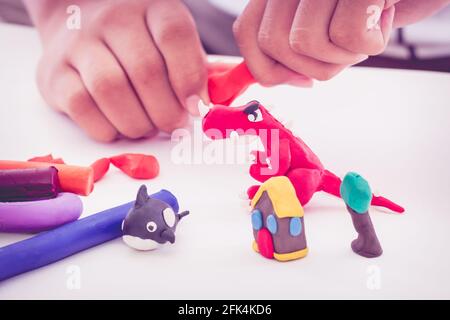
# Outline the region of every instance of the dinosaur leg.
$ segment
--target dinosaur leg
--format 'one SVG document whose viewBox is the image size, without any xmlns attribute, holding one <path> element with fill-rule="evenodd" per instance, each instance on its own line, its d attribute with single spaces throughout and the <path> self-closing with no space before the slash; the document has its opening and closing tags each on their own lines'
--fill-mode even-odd
<svg viewBox="0 0 450 320">
<path fill-rule="evenodd" d="M 261 185 L 252 185 L 254 186 L 250 186 L 247 190 L 247 195 L 249 199 L 252 199 L 256 193 L 260 186 Z"/>
<path fill-rule="evenodd" d="M 302 206 L 305 206 L 310 200 L 314 194 L 316 192 L 320 190 L 320 187 L 322 178 L 322 174 L 320 170 L 316 169 L 297 168 L 288 172 L 287 176 L 290 180 L 294 187 L 296 191 L 297 196 Z"/>
<path fill-rule="evenodd" d="M 270 178 L 272 176 L 267 174 L 267 173 L 269 166 L 267 162 L 267 154 L 263 151 L 254 151 L 251 153 L 255 158 L 255 159 L 254 163 L 250 166 L 249 171 L 250 176 L 256 180 L 260 182 L 264 182 Z"/>
<path fill-rule="evenodd" d="M 251 153 L 255 158 L 255 163 L 250 166 L 249 174 L 256 180 L 260 182 L 264 182 L 270 178 L 274 176 L 286 175 L 290 167 L 291 163 L 291 157 L 289 141 L 286 139 L 281 139 L 275 154 L 272 151 L 271 155 L 264 151 L 255 151 Z"/>
</svg>

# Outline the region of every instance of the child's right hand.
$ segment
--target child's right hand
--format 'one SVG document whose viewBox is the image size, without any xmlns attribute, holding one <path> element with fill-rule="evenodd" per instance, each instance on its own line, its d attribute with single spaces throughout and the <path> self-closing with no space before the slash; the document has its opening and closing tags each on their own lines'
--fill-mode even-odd
<svg viewBox="0 0 450 320">
<path fill-rule="evenodd" d="M 188 110 L 195 114 L 199 96 L 208 103 L 206 59 L 191 15 L 179 0 L 97 0 L 60 1 L 44 0 L 25 0 L 26 4 L 41 36 L 44 52 L 39 64 L 37 79 L 39 88 L 47 103 L 70 117 L 93 138 L 102 141 L 113 141 L 119 134 L 131 138 L 149 137 L 158 129 L 169 132 L 185 124 Z M 73 31 L 66 26 L 68 6 L 75 3 L 81 10 L 81 28 Z"/>
<path fill-rule="evenodd" d="M 249 0 L 247 7 L 234 24 L 234 31 L 238 46 L 251 72 L 258 82 L 269 85 L 274 85 L 295 79 L 295 75 L 302 75 L 319 80 L 329 80 L 351 65 L 357 64 L 370 56 L 382 53 L 388 42 L 392 28 L 416 22 L 432 14 L 449 4 L 450 0 L 288 0 Z"/>
</svg>

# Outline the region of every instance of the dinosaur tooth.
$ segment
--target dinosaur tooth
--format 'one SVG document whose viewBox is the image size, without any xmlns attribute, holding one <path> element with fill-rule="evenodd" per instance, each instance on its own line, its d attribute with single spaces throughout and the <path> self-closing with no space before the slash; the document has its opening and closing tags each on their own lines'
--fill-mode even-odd
<svg viewBox="0 0 450 320">
<path fill-rule="evenodd" d="M 200 99 L 198 103 L 198 107 L 199 113 L 201 117 L 205 117 L 207 115 L 211 108 L 211 105 L 207 105 Z"/>
<path fill-rule="evenodd" d="M 237 131 L 231 131 L 229 136 L 231 140 L 235 141 L 239 140 L 239 135 Z"/>
</svg>

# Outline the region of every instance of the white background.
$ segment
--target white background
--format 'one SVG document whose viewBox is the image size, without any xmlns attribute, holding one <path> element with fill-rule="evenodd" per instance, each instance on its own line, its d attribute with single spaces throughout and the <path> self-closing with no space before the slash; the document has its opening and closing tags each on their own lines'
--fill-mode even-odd
<svg viewBox="0 0 450 320">
<path fill-rule="evenodd" d="M 265 259 L 251 251 L 252 234 L 250 219 L 237 195 L 253 183 L 244 165 L 174 165 L 171 160 L 171 151 L 175 144 L 166 137 L 137 142 L 122 141 L 107 145 L 91 141 L 67 118 L 54 112 L 41 101 L 34 82 L 34 69 L 41 50 L 36 34 L 30 29 L 0 25 L 0 159 L 23 159 L 52 152 L 72 164 L 87 165 L 98 158 L 125 152 L 142 152 L 156 155 L 162 165 L 159 178 L 147 182 L 150 191 L 168 188 L 178 197 L 182 209 L 190 209 L 192 214 L 178 226 L 176 243 L 152 252 L 135 252 L 118 239 L 37 270 L 0 283 L 0 299 L 27 298 L 249 298 L 253 299 L 276 298 L 298 299 L 321 298 L 450 298 L 450 254 L 449 245 L 450 199 L 450 75 L 438 73 L 365 69 L 353 68 L 327 83 L 317 83 L 314 89 L 299 89 L 283 86 L 271 89 L 253 87 L 236 102 L 243 103 L 256 98 L 264 104 L 276 105 L 274 113 L 295 120 L 295 130 L 320 157 L 327 168 L 341 176 L 350 170 L 359 172 L 369 181 L 374 189 L 403 205 L 407 210 L 403 216 L 390 214 L 373 209 L 371 215 L 384 250 L 380 258 L 370 260 L 354 254 L 349 247 L 355 233 L 342 201 L 324 194 L 317 194 L 306 208 L 305 221 L 310 254 L 304 259 L 285 264 Z M 132 200 L 141 182 L 133 180 L 112 168 L 90 196 L 83 199 L 85 216 Z M 68 290 L 66 271 L 76 265 L 81 271 L 81 289 Z M 24 239 L 26 235 L 0 234 L 0 246 Z M 369 285 L 378 272 L 380 283 L 374 288 Z"/>
</svg>

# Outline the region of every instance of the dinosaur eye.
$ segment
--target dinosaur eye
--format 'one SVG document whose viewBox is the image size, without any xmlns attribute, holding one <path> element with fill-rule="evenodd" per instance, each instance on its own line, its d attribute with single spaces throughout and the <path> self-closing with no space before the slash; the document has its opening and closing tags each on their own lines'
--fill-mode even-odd
<svg viewBox="0 0 450 320">
<path fill-rule="evenodd" d="M 247 116 L 249 121 L 252 122 L 259 122 L 263 120 L 263 119 L 262 115 L 261 110 L 257 109 L 258 110 L 255 110 Z"/>
<path fill-rule="evenodd" d="M 152 233 L 156 231 L 157 230 L 157 226 L 155 222 L 151 221 L 147 223 L 146 228 L 148 232 Z"/>
<path fill-rule="evenodd" d="M 163 210 L 163 217 L 165 222 L 169 227 L 173 227 L 174 226 L 176 221 L 176 217 L 174 212 L 171 208 L 167 208 Z"/>
</svg>

